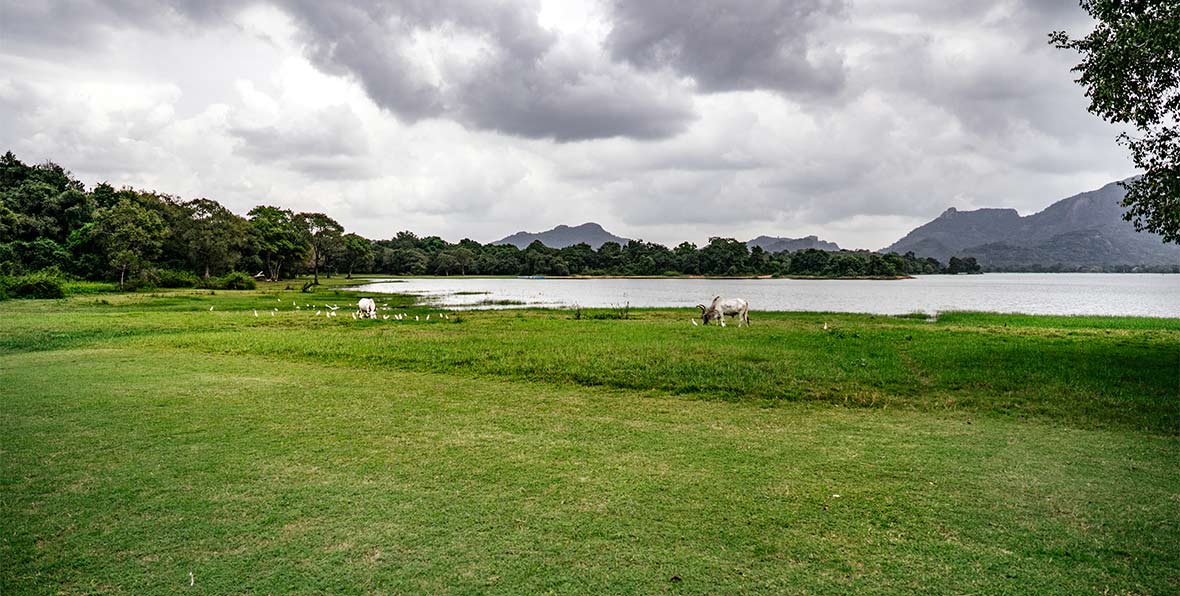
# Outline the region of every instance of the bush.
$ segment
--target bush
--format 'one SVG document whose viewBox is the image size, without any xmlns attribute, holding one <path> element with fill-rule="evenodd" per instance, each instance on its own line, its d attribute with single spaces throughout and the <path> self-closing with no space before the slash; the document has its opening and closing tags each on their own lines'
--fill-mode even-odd
<svg viewBox="0 0 1180 596">
<path fill-rule="evenodd" d="M 216 288 L 230 290 L 251 290 L 256 289 L 256 283 L 254 279 L 246 273 L 240 272 L 232 272 L 216 280 Z"/>
<path fill-rule="evenodd" d="M 30 274 L 14 277 L 8 277 L 0 279 L 0 295 L 7 298 L 21 298 L 44 299 L 65 298 L 65 280 L 51 272 L 36 272 Z"/>
<path fill-rule="evenodd" d="M 163 288 L 191 288 L 195 287 L 200 283 L 200 279 L 192 273 L 185 271 L 177 271 L 162 269 L 154 272 L 154 279 L 156 287 Z"/>
<path fill-rule="evenodd" d="M 119 292 L 117 284 L 105 282 L 100 282 L 77 280 L 65 281 L 64 290 L 68 296 L 89 295 L 104 293 L 112 293 Z"/>
</svg>

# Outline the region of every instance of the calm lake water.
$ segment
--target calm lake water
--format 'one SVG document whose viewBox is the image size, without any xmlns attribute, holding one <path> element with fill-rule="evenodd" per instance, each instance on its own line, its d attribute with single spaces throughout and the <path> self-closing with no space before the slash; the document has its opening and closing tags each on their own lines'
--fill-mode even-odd
<svg viewBox="0 0 1180 596">
<path fill-rule="evenodd" d="M 401 293 L 419 295 L 429 303 L 448 308 L 500 308 L 516 306 L 569 307 L 612 307 L 628 304 L 633 307 L 691 307 L 699 303 L 707 303 L 716 295 L 747 298 L 752 310 L 853 312 L 883 314 L 961 310 L 1042 314 L 1083 315 L 1123 315 L 1180 318 L 1180 275 L 1146 274 L 995 274 L 948 276 L 925 276 L 902 280 L 680 279 L 564 279 L 420 278 L 383 280 L 361 286 L 362 291 L 374 293 Z"/>
</svg>

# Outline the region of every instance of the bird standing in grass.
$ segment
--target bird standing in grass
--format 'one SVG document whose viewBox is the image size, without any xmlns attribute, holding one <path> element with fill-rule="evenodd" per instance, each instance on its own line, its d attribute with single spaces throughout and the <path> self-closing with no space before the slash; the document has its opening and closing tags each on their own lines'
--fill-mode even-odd
<svg viewBox="0 0 1180 596">
<path fill-rule="evenodd" d="M 698 326 L 698 324 L 695 319 L 692 319 L 691 321 L 693 325 L 694 326 Z"/>
</svg>

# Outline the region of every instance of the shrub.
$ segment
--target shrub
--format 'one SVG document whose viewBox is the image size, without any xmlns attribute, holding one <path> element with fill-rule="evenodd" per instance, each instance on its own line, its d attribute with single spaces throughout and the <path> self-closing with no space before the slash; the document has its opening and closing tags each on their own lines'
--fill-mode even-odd
<svg viewBox="0 0 1180 596">
<path fill-rule="evenodd" d="M 163 269 L 154 271 L 155 285 L 160 288 L 191 288 L 195 287 L 200 283 L 200 279 L 192 273 L 185 271 L 178 271 Z"/>
<path fill-rule="evenodd" d="M 3 288 L 0 293 L 10 298 L 22 298 L 45 299 L 61 298 L 65 297 L 65 280 L 55 273 L 42 271 L 15 277 L 10 277 L 0 280 Z"/>
<path fill-rule="evenodd" d="M 64 283 L 64 289 L 67 295 L 71 296 L 118 292 L 117 284 L 105 282 L 100 282 L 77 280 L 71 280 Z"/>
<path fill-rule="evenodd" d="M 216 280 L 218 289 L 235 290 L 251 290 L 256 289 L 256 283 L 254 279 L 246 273 L 240 272 L 232 272 Z"/>
</svg>

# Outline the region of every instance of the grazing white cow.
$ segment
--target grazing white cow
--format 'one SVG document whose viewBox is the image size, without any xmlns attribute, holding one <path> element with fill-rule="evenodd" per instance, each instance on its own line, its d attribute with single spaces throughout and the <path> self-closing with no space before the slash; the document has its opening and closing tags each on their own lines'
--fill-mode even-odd
<svg viewBox="0 0 1180 596">
<path fill-rule="evenodd" d="M 358 310 L 356 314 L 364 318 L 376 319 L 376 306 L 374 300 L 370 298 L 363 298 L 358 301 Z"/>
<path fill-rule="evenodd" d="M 719 320 L 721 326 L 725 327 L 725 315 L 737 316 L 739 328 L 744 323 L 748 328 L 750 324 L 748 315 L 749 307 L 746 300 L 739 298 L 731 298 L 722 300 L 720 296 L 716 296 L 708 307 L 701 304 L 697 305 L 700 310 L 703 324 L 707 325 L 709 321 L 715 319 Z"/>
</svg>

